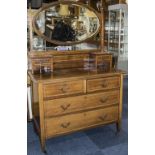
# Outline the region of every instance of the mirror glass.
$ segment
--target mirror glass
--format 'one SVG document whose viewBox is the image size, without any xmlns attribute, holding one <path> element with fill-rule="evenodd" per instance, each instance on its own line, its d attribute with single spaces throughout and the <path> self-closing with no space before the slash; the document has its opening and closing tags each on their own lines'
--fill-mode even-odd
<svg viewBox="0 0 155 155">
<path fill-rule="evenodd" d="M 52 4 L 44 8 L 37 13 L 34 19 L 33 25 L 36 33 L 41 36 L 47 41 L 56 44 L 62 44 L 60 45 L 67 44 L 73 44 L 80 43 L 92 37 L 96 34 L 98 33 L 100 25 L 100 21 L 96 12 L 92 9 L 85 5 L 81 5 L 75 2 L 73 3 L 62 3 L 58 2 L 53 4 Z"/>
</svg>

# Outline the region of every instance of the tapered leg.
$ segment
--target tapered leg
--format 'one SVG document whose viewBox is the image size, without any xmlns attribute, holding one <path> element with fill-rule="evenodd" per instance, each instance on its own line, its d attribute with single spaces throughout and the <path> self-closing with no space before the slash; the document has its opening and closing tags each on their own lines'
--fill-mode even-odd
<svg viewBox="0 0 155 155">
<path fill-rule="evenodd" d="M 40 123 L 40 134 L 41 148 L 44 153 L 47 153 L 45 149 L 45 139 L 46 141 L 45 132 L 45 123 L 44 112 L 45 114 L 44 109 L 43 94 L 43 87 L 42 83 L 39 83 L 38 89 L 39 99 L 39 109 Z"/>
<path fill-rule="evenodd" d="M 34 132 L 38 137 L 39 133 L 36 126 L 35 125 L 33 121 L 33 128 Z"/>
<path fill-rule="evenodd" d="M 120 121 L 116 123 L 116 127 L 118 133 L 119 132 L 121 131 L 121 122 Z"/>
<path fill-rule="evenodd" d="M 121 128 L 121 123 L 120 122 L 116 122 L 116 135 L 118 136 L 120 134 Z"/>
<path fill-rule="evenodd" d="M 43 139 L 41 139 L 41 148 L 43 153 L 47 154 L 47 152 L 45 148 L 45 140 Z"/>
<path fill-rule="evenodd" d="M 116 124 L 117 133 L 118 132 L 122 131 L 121 130 L 121 122 L 119 120 Z"/>
<path fill-rule="evenodd" d="M 122 113 L 122 108 L 123 104 L 122 106 L 123 96 L 123 74 L 121 74 L 120 81 L 120 100 L 119 107 L 119 111 L 118 116 L 119 114 L 118 121 L 119 122 L 116 122 L 117 133 L 119 133 L 121 131 L 121 127 Z"/>
</svg>

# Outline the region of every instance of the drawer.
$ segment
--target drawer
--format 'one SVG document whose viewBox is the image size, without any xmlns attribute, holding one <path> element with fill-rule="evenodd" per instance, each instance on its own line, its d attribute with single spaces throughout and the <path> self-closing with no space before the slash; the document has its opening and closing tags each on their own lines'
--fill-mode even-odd
<svg viewBox="0 0 155 155">
<path fill-rule="evenodd" d="M 90 108 L 95 108 L 105 106 L 114 105 L 118 105 L 119 103 L 119 94 L 120 96 L 119 90 L 115 90 L 115 91 L 106 92 L 91 94 L 86 96 L 86 100 L 84 104 L 84 107 L 85 109 Z"/>
<path fill-rule="evenodd" d="M 118 104 L 119 102 L 119 92 L 118 90 L 114 90 L 116 91 L 105 92 L 94 94 L 84 95 L 75 97 L 71 97 L 58 99 L 51 100 L 44 102 L 45 112 L 45 116 L 47 117 L 60 115 L 69 113 L 73 112 L 77 112 L 77 111 L 90 109 L 99 107 L 111 105 Z"/>
<path fill-rule="evenodd" d="M 67 115 L 61 117 L 57 117 L 53 118 L 45 119 L 45 129 L 46 137 L 49 137 L 62 134 L 65 133 L 82 129 L 95 126 L 97 125 L 104 124 L 117 121 L 118 119 L 118 106 L 114 106 L 112 107 L 96 110 L 80 113 L 75 114 Z"/>
<path fill-rule="evenodd" d="M 77 97 L 72 97 L 62 98 L 58 99 L 50 100 L 44 102 L 45 114 L 46 117 L 50 116 L 54 116 L 62 114 L 67 114 L 65 113 L 73 112 L 83 109 L 85 100 L 85 97 L 83 96 L 75 96 Z"/>
<path fill-rule="evenodd" d="M 87 80 L 87 92 L 91 92 L 103 90 L 118 88 L 120 87 L 120 78 L 118 77 L 110 77 L 106 78 L 100 78 Z"/>
<path fill-rule="evenodd" d="M 54 70 L 53 69 L 53 58 L 51 57 L 46 57 L 48 58 L 44 57 L 41 58 L 37 57 L 39 58 L 34 58 L 30 59 L 32 71 L 33 74 L 40 74 L 42 72 L 43 74 L 44 70 L 44 69 L 48 69 L 50 71 Z"/>
<path fill-rule="evenodd" d="M 43 93 L 44 99 L 53 98 L 59 97 L 62 96 L 62 97 L 67 95 L 78 94 L 84 93 L 84 81 L 82 80 L 77 80 L 75 81 L 60 82 L 45 84 L 43 86 Z"/>
<path fill-rule="evenodd" d="M 106 56 L 102 55 L 104 56 L 97 56 L 97 61 L 104 61 L 105 60 L 112 61 L 112 56 L 110 55 L 104 55 Z"/>
<path fill-rule="evenodd" d="M 89 58 L 89 55 L 87 54 L 83 54 L 85 55 L 64 55 L 60 56 L 62 55 L 58 56 L 54 56 L 54 62 L 60 62 L 65 61 L 68 60 L 66 61 L 73 60 L 82 60 L 86 58 Z"/>
<path fill-rule="evenodd" d="M 79 54 L 81 55 L 64 55 L 54 56 L 54 68 L 57 69 L 61 69 L 76 68 L 83 68 L 84 66 L 84 60 L 89 58 L 88 54 L 81 54 L 83 55 Z"/>
<path fill-rule="evenodd" d="M 54 68 L 57 69 L 64 69 L 79 68 L 83 68 L 84 64 L 84 61 L 82 60 L 75 60 L 71 61 L 73 60 L 68 60 L 68 61 L 54 62 Z"/>
</svg>

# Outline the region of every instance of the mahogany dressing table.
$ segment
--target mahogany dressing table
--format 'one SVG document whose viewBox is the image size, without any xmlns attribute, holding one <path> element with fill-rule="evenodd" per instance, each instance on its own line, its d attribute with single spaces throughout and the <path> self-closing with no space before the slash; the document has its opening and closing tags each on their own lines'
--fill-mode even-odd
<svg viewBox="0 0 155 155">
<path fill-rule="evenodd" d="M 115 123 L 118 131 L 121 129 L 122 106 L 123 78 L 123 72 L 115 70 L 112 66 L 112 54 L 104 52 L 104 47 L 103 40 L 101 40 L 101 49 L 94 52 L 90 50 L 80 51 L 65 51 L 61 52 L 55 51 L 33 52 L 29 52 L 28 54 L 32 67 L 28 72 L 28 74 L 31 80 L 32 92 L 32 103 L 33 118 L 34 126 L 40 138 L 41 146 L 43 151 L 45 152 L 45 143 L 48 138 L 51 138 L 56 136 L 63 135 L 78 131 L 101 126 L 106 124 Z M 67 4 L 76 6 L 74 12 L 81 6 L 86 8 L 98 15 L 93 9 L 80 3 L 73 2 L 69 1 L 61 2 L 64 5 L 68 5 Z M 38 68 L 38 62 L 42 62 L 43 67 L 50 68 L 52 72 L 42 73 L 44 72 L 38 73 L 34 70 Z M 47 10 L 49 8 L 61 4 L 57 2 L 42 9 L 35 17 L 34 22 L 38 17 L 39 13 L 43 10 Z M 46 37 L 38 31 L 38 30 L 34 25 L 34 28 L 38 34 L 48 41 L 52 41 Z M 101 32 L 103 32 L 103 22 L 100 23 Z M 100 14 L 99 19 L 103 21 L 103 16 L 102 18 Z M 63 42 L 57 41 L 58 44 Z M 71 42 L 66 42 L 65 44 L 70 43 Z M 76 41 L 79 43 L 82 41 Z"/>
</svg>

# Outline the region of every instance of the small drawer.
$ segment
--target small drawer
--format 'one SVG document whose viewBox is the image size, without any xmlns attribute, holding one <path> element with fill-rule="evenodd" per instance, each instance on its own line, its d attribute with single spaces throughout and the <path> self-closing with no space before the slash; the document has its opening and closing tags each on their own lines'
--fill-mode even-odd
<svg viewBox="0 0 155 155">
<path fill-rule="evenodd" d="M 87 80 L 87 92 L 91 92 L 105 90 L 117 88 L 121 87 L 120 86 L 120 78 L 118 77 L 109 77 L 107 78 L 100 78 Z"/>
<path fill-rule="evenodd" d="M 91 94 L 86 96 L 86 100 L 84 104 L 84 107 L 87 108 L 91 108 L 95 107 L 93 108 L 97 107 L 95 108 L 99 107 L 113 105 L 118 105 L 119 103 L 119 94 L 120 96 L 119 90 L 113 90 L 115 91 L 106 92 Z"/>
<path fill-rule="evenodd" d="M 53 71 L 53 57 L 38 57 L 34 58 L 30 58 L 30 62 L 32 70 L 33 75 L 34 74 L 38 74 L 47 73 L 47 72 L 50 73 Z"/>
<path fill-rule="evenodd" d="M 45 119 L 45 129 L 46 137 L 52 137 L 50 136 L 60 135 L 64 133 L 65 133 L 82 129 L 95 126 L 97 125 L 104 124 L 111 122 L 114 122 L 118 120 L 118 106 L 112 106 L 114 107 L 110 107 L 102 109 L 94 110 L 80 113 L 68 115 L 63 116 L 59 117 Z"/>
<path fill-rule="evenodd" d="M 61 97 L 61 96 L 63 97 L 64 96 L 76 94 L 80 94 L 84 93 L 84 81 L 82 80 L 78 80 L 76 81 L 72 81 L 62 82 L 52 83 L 44 84 L 43 87 L 43 93 L 44 99 L 53 98 Z"/>
<path fill-rule="evenodd" d="M 112 61 L 112 56 L 110 55 L 104 55 L 106 56 L 102 55 L 101 56 L 97 56 L 97 61 L 104 61 L 105 60 Z"/>
<path fill-rule="evenodd" d="M 82 110 L 86 110 L 99 107 L 111 105 L 118 104 L 119 102 L 119 90 L 114 90 L 116 91 L 105 92 L 93 94 L 79 96 L 73 97 L 62 98 L 58 99 L 50 100 L 44 102 L 45 112 L 45 116 L 48 117 L 52 116 L 56 116 L 73 112 L 81 111 Z"/>
</svg>

